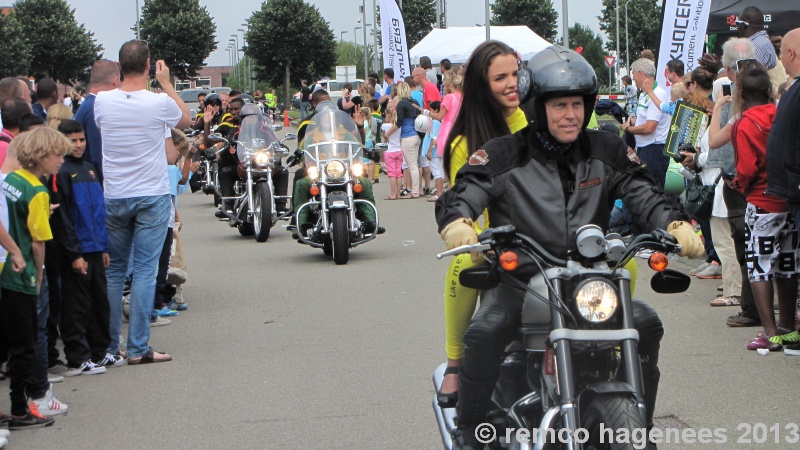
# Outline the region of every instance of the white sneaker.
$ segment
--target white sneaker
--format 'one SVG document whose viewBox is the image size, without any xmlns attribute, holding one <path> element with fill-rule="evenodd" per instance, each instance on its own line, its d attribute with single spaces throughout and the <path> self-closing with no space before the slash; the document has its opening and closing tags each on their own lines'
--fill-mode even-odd
<svg viewBox="0 0 800 450">
<path fill-rule="evenodd" d="M 97 363 L 97 365 L 107 367 L 121 367 L 124 363 L 124 357 L 117 355 L 113 355 L 108 352 L 103 359 Z"/>
<path fill-rule="evenodd" d="M 169 325 L 171 324 L 171 320 L 164 317 L 158 316 L 157 316 L 156 320 L 150 322 L 150 326 L 152 327 L 156 327 Z"/>
<path fill-rule="evenodd" d="M 6 438 L 10 435 L 10 431 L 7 429 L 0 429 L 0 438 Z"/>
<path fill-rule="evenodd" d="M 40 399 L 31 401 L 42 415 L 48 417 L 61 414 L 64 414 L 68 412 L 68 405 L 65 404 L 56 399 L 52 391 L 52 385 L 50 385 L 44 397 Z"/>
<path fill-rule="evenodd" d="M 0 437 L 0 448 L 5 448 L 8 444 L 8 439 L 5 437 Z"/>
<path fill-rule="evenodd" d="M 63 381 L 64 379 L 64 377 L 60 375 L 48 374 L 48 382 L 51 383 L 59 383 Z"/>
<path fill-rule="evenodd" d="M 97 374 L 101 374 L 106 372 L 106 368 L 103 366 L 97 365 L 90 360 L 83 363 L 80 367 L 76 368 L 70 368 L 62 374 L 69 377 L 76 376 L 84 374 L 91 375 Z"/>
</svg>

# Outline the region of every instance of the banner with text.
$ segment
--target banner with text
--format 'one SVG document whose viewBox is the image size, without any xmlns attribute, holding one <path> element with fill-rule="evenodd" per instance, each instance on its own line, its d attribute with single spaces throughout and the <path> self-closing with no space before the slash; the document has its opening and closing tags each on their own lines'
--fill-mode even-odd
<svg viewBox="0 0 800 450">
<path fill-rule="evenodd" d="M 658 61 L 656 72 L 656 79 L 659 85 L 669 90 L 671 84 L 666 80 L 665 73 L 667 62 L 672 59 L 680 59 L 684 64 L 686 74 L 697 68 L 702 54 L 712 0 L 665 0 L 664 15 Z"/>
<path fill-rule="evenodd" d="M 407 42 L 403 18 L 399 8 L 395 0 L 380 0 L 381 31 L 384 62 L 384 68 L 393 68 L 396 80 L 401 80 L 411 74 L 409 63 Z"/>
</svg>

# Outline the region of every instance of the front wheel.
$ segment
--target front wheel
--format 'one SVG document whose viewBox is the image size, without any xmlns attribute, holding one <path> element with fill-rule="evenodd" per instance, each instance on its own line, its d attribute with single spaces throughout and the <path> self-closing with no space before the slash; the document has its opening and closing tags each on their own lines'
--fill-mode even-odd
<svg viewBox="0 0 800 450">
<path fill-rule="evenodd" d="M 645 429 L 645 425 L 634 400 L 628 396 L 616 395 L 601 396 L 592 400 L 584 411 L 580 425 L 588 431 L 588 440 L 584 445 L 584 449 L 607 450 L 630 450 L 642 447 L 646 442 L 647 437 L 646 432 L 636 431 Z M 629 437 L 622 442 L 607 442 L 623 434 Z M 612 438 L 610 440 L 608 431 L 602 434 L 601 429 L 611 430 Z M 617 433 L 621 429 L 628 429 L 627 433 Z"/>
<path fill-rule="evenodd" d="M 332 225 L 331 236 L 334 262 L 338 265 L 346 264 L 349 259 L 350 235 L 348 224 L 347 210 L 343 209 L 336 209 L 331 211 L 331 219 Z"/>
<path fill-rule="evenodd" d="M 257 183 L 253 198 L 254 203 L 253 210 L 253 221 L 255 237 L 257 242 L 265 242 L 269 237 L 272 224 L 272 196 L 267 182 Z"/>
</svg>

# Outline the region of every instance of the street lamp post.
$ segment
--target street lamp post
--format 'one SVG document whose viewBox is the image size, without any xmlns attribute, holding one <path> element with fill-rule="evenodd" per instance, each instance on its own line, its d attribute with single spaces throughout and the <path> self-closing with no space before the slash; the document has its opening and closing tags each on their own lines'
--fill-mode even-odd
<svg viewBox="0 0 800 450">
<path fill-rule="evenodd" d="M 625 23 L 626 29 L 625 33 L 626 41 L 626 69 L 629 76 L 630 74 L 629 50 L 629 46 L 628 23 L 628 5 L 632 0 L 627 0 L 625 4 Z"/>
<path fill-rule="evenodd" d="M 235 43 L 234 39 L 229 39 L 229 44 L 230 44 L 232 48 L 232 52 L 234 56 L 233 58 L 234 60 L 234 78 L 238 79 L 239 75 L 238 60 L 238 48 Z"/>
<path fill-rule="evenodd" d="M 563 28 L 563 46 L 569 49 L 569 28 L 568 11 L 568 7 L 567 0 L 562 0 L 562 6 Z"/>
<path fill-rule="evenodd" d="M 236 48 L 237 68 L 239 75 L 240 79 L 242 75 L 242 70 L 238 68 L 239 63 L 240 61 L 239 56 L 239 52 L 240 48 L 238 40 L 238 35 L 236 34 L 232 34 L 231 36 L 234 40 Z M 240 81 L 240 86 L 237 87 L 241 88 L 241 83 Z"/>
<path fill-rule="evenodd" d="M 362 32 L 363 30 L 364 55 L 363 54 L 364 70 L 364 80 L 368 80 L 368 76 L 369 70 L 368 66 L 367 49 L 367 27 L 372 26 L 369 24 L 367 24 L 366 15 L 366 0 L 362 0 L 362 7 L 361 5 L 363 22 L 364 26 Z"/>
<path fill-rule="evenodd" d="M 343 35 L 347 33 L 348 32 L 346 29 L 345 31 L 341 31 L 340 34 L 340 42 L 344 41 L 343 40 Z"/>
<path fill-rule="evenodd" d="M 137 19 L 136 24 L 136 35 L 138 41 L 140 38 L 140 13 L 139 2 L 140 1 L 136 0 L 136 15 Z"/>
<path fill-rule="evenodd" d="M 619 38 L 620 34 L 619 29 L 619 0 L 616 0 L 615 4 L 616 6 L 615 10 L 616 18 L 616 57 L 615 61 L 616 69 L 618 69 L 619 65 L 619 61 L 620 45 Z M 611 79 L 609 79 L 609 89 L 611 85 Z M 618 70 L 615 70 L 618 79 Z"/>
<path fill-rule="evenodd" d="M 225 49 L 228 53 L 230 66 L 231 66 L 231 73 L 233 72 L 232 55 L 231 50 L 229 47 Z"/>
<path fill-rule="evenodd" d="M 362 28 L 362 26 L 357 26 L 355 27 L 354 28 L 354 61 L 356 65 L 357 63 L 357 30 L 363 29 Z"/>
<path fill-rule="evenodd" d="M 247 83 L 247 88 L 249 88 L 251 93 L 255 90 L 252 87 L 252 74 L 250 69 L 251 65 L 251 60 L 246 53 L 243 48 L 244 62 L 244 68 L 248 78 Z M 236 30 L 242 32 L 243 36 L 243 47 L 245 47 L 247 47 L 246 34 L 244 29 L 238 29 Z"/>
</svg>

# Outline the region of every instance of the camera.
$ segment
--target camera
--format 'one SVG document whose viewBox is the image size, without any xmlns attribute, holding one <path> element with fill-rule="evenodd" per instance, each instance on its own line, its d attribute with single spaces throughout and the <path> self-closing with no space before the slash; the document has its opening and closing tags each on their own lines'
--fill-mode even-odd
<svg viewBox="0 0 800 450">
<path fill-rule="evenodd" d="M 156 78 L 156 69 L 155 65 L 151 64 L 150 66 L 149 73 L 149 77 L 151 81 L 150 84 L 151 88 L 155 89 L 159 89 L 161 88 L 160 84 Z"/>
<path fill-rule="evenodd" d="M 682 163 L 685 160 L 686 156 L 681 154 L 681 152 L 688 153 L 696 153 L 696 150 L 692 144 L 688 143 L 682 143 L 678 148 L 676 154 L 672 155 L 673 160 L 678 163 Z"/>
</svg>

